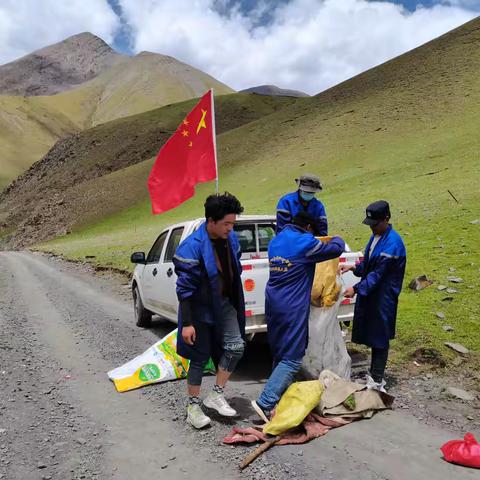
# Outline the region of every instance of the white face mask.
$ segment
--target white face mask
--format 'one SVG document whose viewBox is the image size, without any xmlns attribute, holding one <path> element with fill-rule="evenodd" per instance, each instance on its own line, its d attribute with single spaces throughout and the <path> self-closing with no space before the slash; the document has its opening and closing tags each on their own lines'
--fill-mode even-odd
<svg viewBox="0 0 480 480">
<path fill-rule="evenodd" d="M 305 191 L 300 190 L 300 196 L 302 199 L 303 200 L 307 202 L 311 201 L 315 196 L 315 194 L 313 193 L 303 192 Z"/>
</svg>

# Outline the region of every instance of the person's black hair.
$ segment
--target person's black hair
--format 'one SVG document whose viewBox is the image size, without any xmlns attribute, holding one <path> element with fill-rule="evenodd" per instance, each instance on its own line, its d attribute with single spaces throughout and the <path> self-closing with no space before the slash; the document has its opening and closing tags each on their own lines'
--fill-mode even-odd
<svg viewBox="0 0 480 480">
<path fill-rule="evenodd" d="M 233 195 L 227 192 L 221 195 L 220 194 L 210 195 L 206 200 L 204 205 L 205 209 L 205 216 L 207 220 L 210 218 L 215 222 L 222 219 L 229 214 L 241 214 L 244 210 L 238 199 Z"/>
<path fill-rule="evenodd" d="M 316 222 L 315 218 L 308 214 L 308 213 L 304 211 L 300 211 L 292 218 L 292 223 L 305 229 L 309 226 L 310 226 L 315 230 L 316 226 Z"/>
</svg>

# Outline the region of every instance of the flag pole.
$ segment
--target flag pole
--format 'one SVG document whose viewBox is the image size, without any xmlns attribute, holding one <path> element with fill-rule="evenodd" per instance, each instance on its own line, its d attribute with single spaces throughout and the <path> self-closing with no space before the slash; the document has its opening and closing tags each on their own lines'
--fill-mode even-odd
<svg viewBox="0 0 480 480">
<path fill-rule="evenodd" d="M 216 173 L 215 186 L 217 196 L 219 193 L 219 189 L 218 166 L 217 156 L 216 139 L 216 131 L 215 120 L 214 97 L 214 89 L 212 88 L 210 89 L 211 93 L 211 97 L 212 119 L 212 129 L 213 139 L 214 153 Z"/>
</svg>

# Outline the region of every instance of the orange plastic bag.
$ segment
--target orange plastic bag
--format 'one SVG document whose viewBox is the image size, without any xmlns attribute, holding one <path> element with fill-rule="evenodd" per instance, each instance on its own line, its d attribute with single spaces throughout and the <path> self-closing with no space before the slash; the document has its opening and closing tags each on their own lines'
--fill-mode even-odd
<svg viewBox="0 0 480 480">
<path fill-rule="evenodd" d="M 443 454 L 446 461 L 468 467 L 480 468 L 480 445 L 471 433 L 467 433 L 464 438 L 464 440 L 452 440 L 444 444 L 441 448 Z"/>
</svg>

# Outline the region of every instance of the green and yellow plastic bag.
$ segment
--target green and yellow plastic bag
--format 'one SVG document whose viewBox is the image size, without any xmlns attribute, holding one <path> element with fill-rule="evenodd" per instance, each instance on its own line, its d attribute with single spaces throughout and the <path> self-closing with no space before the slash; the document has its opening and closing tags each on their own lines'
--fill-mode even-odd
<svg viewBox="0 0 480 480">
<path fill-rule="evenodd" d="M 182 378 L 186 378 L 189 366 L 189 361 L 177 354 L 176 347 L 178 330 L 176 329 L 164 337 L 143 353 L 125 364 L 115 369 L 108 372 L 108 377 L 113 381 L 118 392 L 123 392 L 135 389 L 146 385 L 178 379 Z M 215 373 L 215 367 L 211 359 L 205 367 L 205 373 Z"/>
<path fill-rule="evenodd" d="M 319 403 L 324 389 L 318 380 L 311 381 L 306 381 L 293 383 L 285 392 L 281 398 L 275 410 L 275 414 L 271 421 L 266 424 L 263 429 L 264 434 L 278 435 L 301 424 L 307 416 Z"/>
</svg>

